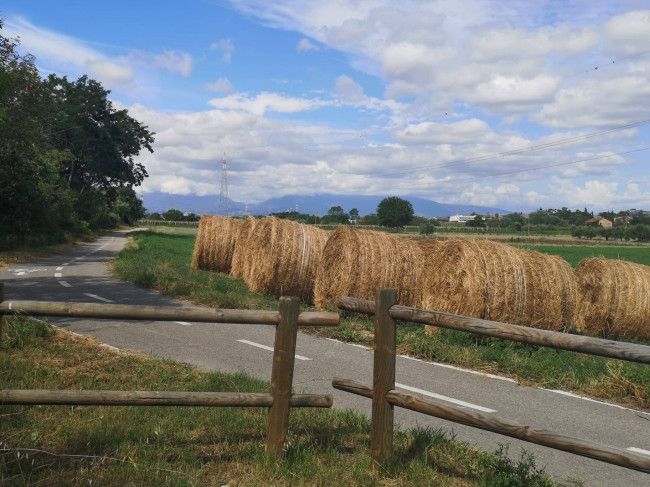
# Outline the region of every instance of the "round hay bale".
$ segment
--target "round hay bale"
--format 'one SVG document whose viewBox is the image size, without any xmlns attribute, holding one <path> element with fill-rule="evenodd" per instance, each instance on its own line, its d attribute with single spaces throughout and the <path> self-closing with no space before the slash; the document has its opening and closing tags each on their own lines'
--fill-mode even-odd
<svg viewBox="0 0 650 487">
<path fill-rule="evenodd" d="M 288 295 L 297 296 L 308 303 L 312 298 L 316 269 L 320 261 L 323 248 L 330 233 L 315 227 L 301 224 L 288 220 L 269 217 L 257 222 L 247 241 L 241 273 L 250 290 L 254 292 L 271 293 L 277 296 Z"/>
<path fill-rule="evenodd" d="M 423 252 L 415 241 L 387 233 L 353 229 L 347 226 L 340 226 L 328 239 L 317 273 L 314 291 L 314 299 L 317 309 L 325 309 L 334 303 L 338 297 L 345 296 L 375 300 L 375 288 L 390 287 L 397 289 L 397 297 L 400 304 L 410 306 L 418 306 L 420 302 L 419 282 L 422 268 Z"/>
<path fill-rule="evenodd" d="M 231 275 L 238 278 L 244 278 L 245 263 L 248 258 L 248 242 L 252 235 L 259 219 L 249 216 L 242 225 L 235 241 L 235 247 L 232 258 L 231 269 Z"/>
<path fill-rule="evenodd" d="M 552 330 L 565 330 L 573 323 L 577 297 L 576 281 L 570 266 L 562 259 L 537 252 L 517 249 L 507 245 L 485 240 L 457 238 L 443 242 L 430 265 L 433 270 L 426 273 L 423 280 L 424 286 L 422 307 L 428 309 L 484 319 Z"/>
<path fill-rule="evenodd" d="M 433 256 L 438 252 L 443 241 L 435 238 L 427 238 L 416 241 L 423 252 L 423 259 L 422 263 L 423 267 L 423 276 L 431 272 L 435 272 L 436 270 L 433 264 L 434 261 Z M 425 334 L 432 337 L 436 336 L 440 331 L 439 327 L 432 325 L 425 325 Z M 416 306 L 422 307 L 421 298 L 420 299 L 420 303 Z"/>
<path fill-rule="evenodd" d="M 199 221 L 197 234 L 192 258 L 191 267 L 195 269 L 203 269 L 206 264 L 205 263 L 207 259 L 207 246 L 205 240 L 207 233 L 206 229 L 208 225 L 208 222 L 211 217 L 209 215 L 203 214 Z"/>
<path fill-rule="evenodd" d="M 241 219 L 232 218 L 220 216 L 209 216 L 204 231 L 205 233 L 202 242 L 206 248 L 205 253 L 204 269 L 226 273 L 230 272 L 233 252 L 235 244 L 235 240 L 243 223 Z"/>
<path fill-rule="evenodd" d="M 585 330 L 590 333 L 613 338 L 624 337 L 650 340 L 650 267 L 614 259 L 591 258 L 582 260 L 575 269 L 581 300 L 579 309 Z"/>
</svg>

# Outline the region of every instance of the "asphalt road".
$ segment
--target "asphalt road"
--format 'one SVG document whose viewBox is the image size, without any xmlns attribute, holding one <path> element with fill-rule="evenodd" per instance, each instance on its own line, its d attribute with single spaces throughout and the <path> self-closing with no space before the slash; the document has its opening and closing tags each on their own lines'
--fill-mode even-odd
<svg viewBox="0 0 650 487">
<path fill-rule="evenodd" d="M 650 412 L 634 410 L 574 396 L 563 392 L 521 386 L 511 380 L 400 356 L 397 360 L 396 380 L 399 389 L 427 398 L 432 397 L 499 418 L 607 444 L 650 456 Z M 98 337 L 101 342 L 122 349 L 129 349 L 192 364 L 202 369 L 245 373 L 267 380 L 270 376 L 274 330 L 272 326 L 132 321 L 67 319 L 50 319 L 54 325 L 79 333 Z M 37 300 L 187 307 L 191 306 L 155 292 L 113 279 L 107 275 L 106 264 L 126 244 L 126 232 L 113 232 L 88 245 L 76 247 L 69 252 L 13 266 L 0 272 L 0 281 L 5 282 L 5 300 Z M 519 458 L 522 449 L 534 454 L 537 464 L 560 481 L 579 479 L 589 486 L 650 486 L 650 475 L 630 470 L 404 410 L 396 407 L 395 418 L 398 426 L 405 428 L 417 425 L 443 429 L 481 449 L 494 452 L 500 444 L 509 444 L 510 457 Z M 332 389 L 332 377 L 350 378 L 372 385 L 372 351 L 361 346 L 299 334 L 294 379 L 294 386 L 309 392 L 332 394 L 336 408 L 351 408 L 370 416 L 371 400 Z"/>
</svg>

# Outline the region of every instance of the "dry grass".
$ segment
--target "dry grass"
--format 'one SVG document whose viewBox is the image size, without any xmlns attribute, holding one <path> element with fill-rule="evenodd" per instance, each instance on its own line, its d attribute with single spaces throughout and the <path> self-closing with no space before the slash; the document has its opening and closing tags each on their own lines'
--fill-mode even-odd
<svg viewBox="0 0 650 487">
<path fill-rule="evenodd" d="M 306 301 L 311 301 L 316 271 L 329 233 L 312 226 L 303 225 L 287 220 L 272 217 L 258 220 L 247 239 L 239 241 L 237 250 L 238 267 L 240 257 L 242 264 L 237 270 L 252 291 L 273 294 L 277 296 L 286 295 L 295 295 Z"/>
<path fill-rule="evenodd" d="M 249 249 L 248 243 L 254 232 L 257 224 L 260 220 L 253 217 L 249 216 L 245 221 L 240 230 L 235 241 L 235 247 L 232 260 L 231 269 L 231 275 L 234 277 L 246 280 L 245 273 L 253 269 L 251 266 L 246 266 L 246 263 L 249 257 L 248 253 Z"/>
<path fill-rule="evenodd" d="M 650 267 L 618 260 L 599 258 L 583 259 L 575 271 L 582 299 L 579 307 L 585 330 L 591 333 L 613 338 L 624 337 L 650 340 Z"/>
<path fill-rule="evenodd" d="M 569 265 L 561 259 L 536 252 L 519 250 L 506 245 L 486 240 L 452 239 L 442 243 L 429 265 L 429 270 L 424 277 L 422 308 L 485 319 L 553 330 L 565 330 L 573 323 L 577 297 L 577 290 L 575 278 Z"/>
<path fill-rule="evenodd" d="M 193 267 L 200 269 L 209 270 L 226 273 L 230 272 L 235 243 L 238 234 L 243 224 L 243 220 L 219 216 L 203 215 L 199 223 L 199 228 L 193 254 L 192 263 Z"/>
<path fill-rule="evenodd" d="M 397 289 L 399 303 L 408 306 L 420 306 L 420 294 L 419 290 L 422 268 L 420 264 L 424 259 L 424 252 L 417 242 L 387 233 L 353 229 L 342 225 L 331 235 L 326 244 L 321 262 L 317 272 L 314 293 L 314 299 L 317 309 L 324 309 L 332 305 L 339 296 L 351 296 L 363 299 L 374 299 L 376 287 L 392 287 Z"/>
</svg>

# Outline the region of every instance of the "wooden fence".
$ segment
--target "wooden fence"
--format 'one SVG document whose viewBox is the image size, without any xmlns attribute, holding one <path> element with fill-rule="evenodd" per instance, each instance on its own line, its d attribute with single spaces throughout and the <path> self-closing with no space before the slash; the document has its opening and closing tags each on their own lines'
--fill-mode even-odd
<svg viewBox="0 0 650 487">
<path fill-rule="evenodd" d="M 502 420 L 395 391 L 396 333 L 396 319 L 448 328 L 493 337 L 614 358 L 646 364 L 650 364 L 650 346 L 612 341 L 566 334 L 424 310 L 396 305 L 396 291 L 392 289 L 377 289 L 375 302 L 348 297 L 340 298 L 337 302 L 338 307 L 343 310 L 375 315 L 375 338 L 373 383 L 371 387 L 353 380 L 334 378 L 332 384 L 334 388 L 367 397 L 372 399 L 371 455 L 376 465 L 381 465 L 391 457 L 393 440 L 393 407 L 397 406 L 432 416 L 482 429 L 621 466 L 650 473 L 650 458 L 628 451 L 573 437 Z"/>
<path fill-rule="evenodd" d="M 298 326 L 338 326 L 339 314 L 329 312 L 300 312 L 300 300 L 295 297 L 280 297 L 278 311 L 211 309 L 180 309 L 146 306 L 27 301 L 3 301 L 3 284 L 0 282 L 0 333 L 5 315 L 143 320 L 276 325 L 270 393 L 193 392 L 179 391 L 106 391 L 84 390 L 0 390 L 0 405 L 94 405 L 252 407 L 268 407 L 267 452 L 281 457 L 287 433 L 290 408 L 307 407 L 330 408 L 333 402 L 332 395 L 292 394 L 292 387 Z"/>
</svg>

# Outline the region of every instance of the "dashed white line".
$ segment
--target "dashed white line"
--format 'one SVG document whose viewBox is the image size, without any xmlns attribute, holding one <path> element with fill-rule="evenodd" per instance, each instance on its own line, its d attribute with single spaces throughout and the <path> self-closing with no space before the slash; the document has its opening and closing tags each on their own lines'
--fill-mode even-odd
<svg viewBox="0 0 650 487">
<path fill-rule="evenodd" d="M 62 277 L 62 273 L 58 272 L 55 273 L 55 278 L 60 278 Z"/>
<path fill-rule="evenodd" d="M 417 393 L 455 404 L 488 413 L 493 413 L 497 411 L 495 410 L 460 400 L 427 391 L 417 388 L 398 383 L 395 383 L 395 386 L 401 389 Z"/>
<path fill-rule="evenodd" d="M 55 268 L 57 269 L 55 270 L 60 271 L 64 269 L 62 268 L 64 267 L 60 266 Z"/>
<path fill-rule="evenodd" d="M 263 349 L 271 351 L 274 351 L 274 348 L 254 342 L 246 340 L 236 340 L 239 342 L 243 343 Z M 296 354 L 295 357 L 296 359 L 306 361 L 312 360 L 313 359 Z"/>
<path fill-rule="evenodd" d="M 650 456 L 650 451 L 634 447 L 630 447 L 626 450 L 641 454 Z"/>
<path fill-rule="evenodd" d="M 69 262 L 67 263 L 62 264 L 63 266 L 67 266 L 71 264 Z"/>
<path fill-rule="evenodd" d="M 617 408 L 630 411 L 641 414 L 648 415 L 650 416 L 650 412 L 647 412 L 630 408 L 625 407 L 620 405 L 602 401 L 583 396 L 581 396 L 571 392 L 560 390 L 555 390 L 543 388 L 539 388 L 539 389 L 550 392 L 555 393 L 569 397 L 580 399 L 590 402 L 603 405 Z"/>
<path fill-rule="evenodd" d="M 174 323 L 176 323 L 180 325 L 187 326 L 192 326 L 192 323 L 179 321 L 174 321 Z"/>
<path fill-rule="evenodd" d="M 94 294 L 88 293 L 82 293 L 86 296 L 102 301 L 108 303 L 113 303 L 115 302 L 111 300 Z"/>
<path fill-rule="evenodd" d="M 65 281 L 59 280 L 61 281 L 57 281 L 59 284 L 65 287 L 69 287 L 68 288 L 72 287 L 72 285 Z"/>
</svg>

